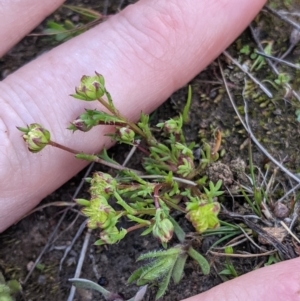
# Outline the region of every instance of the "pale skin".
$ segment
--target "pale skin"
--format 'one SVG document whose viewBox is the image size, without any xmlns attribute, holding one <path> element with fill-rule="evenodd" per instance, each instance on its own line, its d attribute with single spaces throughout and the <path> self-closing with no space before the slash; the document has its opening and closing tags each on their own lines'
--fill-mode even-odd
<svg viewBox="0 0 300 301">
<path fill-rule="evenodd" d="M 48 147 L 38 154 L 30 154 L 15 127 L 37 122 L 42 124 L 53 133 L 53 140 L 85 152 L 97 152 L 104 146 L 110 146 L 110 140 L 102 136 L 108 129 L 100 127 L 84 135 L 80 133 L 71 134 L 66 128 L 68 122 L 74 119 L 86 106 L 92 108 L 96 105 L 73 100 L 68 95 L 73 92 L 83 74 L 91 75 L 95 70 L 105 76 L 108 89 L 111 93 L 116 105 L 124 115 L 133 120 L 138 118 L 140 111 L 151 112 L 163 102 L 174 91 L 184 85 L 221 53 L 245 28 L 263 6 L 265 0 L 213 0 L 209 1 L 177 0 L 142 0 L 97 27 L 47 53 L 23 67 L 0 83 L 0 233 L 39 203 L 41 199 L 53 191 L 84 167 L 85 163 L 76 161 L 71 154 Z M 300 300 L 300 261 L 295 259 L 266 268 L 261 269 L 218 286 L 205 293 L 184 300 L 186 301 L 246 301 L 285 300 L 296 301 Z M 49 14 L 62 4 L 62 0 L 7 0 L 0 3 L 1 26 L 0 33 L 0 56 L 4 54 L 16 43 L 36 26 Z"/>
</svg>

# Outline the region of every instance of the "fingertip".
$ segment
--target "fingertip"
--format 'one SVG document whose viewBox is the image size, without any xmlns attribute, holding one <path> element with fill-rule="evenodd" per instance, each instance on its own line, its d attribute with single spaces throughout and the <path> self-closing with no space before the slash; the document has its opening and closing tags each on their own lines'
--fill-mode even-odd
<svg viewBox="0 0 300 301">
<path fill-rule="evenodd" d="M 50 14 L 63 4 L 64 0 L 28 0 L 18 1 L 13 0 L 9 1 L 5 1 L 0 4 L 1 27 L 0 36 L 0 57 L 3 55 L 26 35 L 38 25 Z"/>
</svg>

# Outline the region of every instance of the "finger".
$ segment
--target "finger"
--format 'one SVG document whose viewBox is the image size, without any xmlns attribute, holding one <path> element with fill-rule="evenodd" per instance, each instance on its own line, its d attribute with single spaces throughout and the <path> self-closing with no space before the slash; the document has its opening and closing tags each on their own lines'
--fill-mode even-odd
<svg viewBox="0 0 300 301">
<path fill-rule="evenodd" d="M 217 301 L 221 300 L 226 301 L 263 301 L 267 300 L 278 301 L 282 301 L 286 300 L 293 301 L 300 301 L 300 271 L 300 258 L 295 259 L 283 262 L 263 268 L 239 277 L 233 280 L 224 283 L 202 294 L 183 300 L 181 301 Z"/>
<path fill-rule="evenodd" d="M 65 0 L 25 0 L 21 1 L 15 0 L 8 0 L 4 1 L 2 0 L 0 3 L 1 28 L 0 35 L 0 57 L 2 56 L 12 47 L 46 18 L 50 14 L 60 6 Z"/>
<path fill-rule="evenodd" d="M 20 135 L 14 127 L 34 122 L 38 122 L 49 128 L 54 135 L 53 139 L 82 151 L 93 153 L 110 144 L 110 140 L 102 135 L 109 130 L 104 126 L 84 134 L 77 132 L 73 135 L 65 129 L 69 122 L 79 115 L 86 108 L 95 108 L 96 104 L 72 100 L 68 95 L 72 92 L 83 74 L 91 74 L 95 70 L 104 75 L 108 89 L 111 93 L 116 106 L 124 115 L 136 121 L 141 111 L 150 112 L 158 106 L 175 90 L 182 86 L 215 58 L 247 25 L 264 4 L 264 0 L 215 0 L 210 2 L 189 0 L 175 1 L 164 0 L 156 1 L 145 0 L 131 6 L 99 26 L 45 54 L 6 78 L 0 85 L 2 128 L 0 134 L 1 150 L 4 155 L 0 157 L 0 182 L 2 186 L 1 196 L 0 231 L 9 225 L 35 205 L 46 195 L 54 190 L 81 169 L 84 164 L 74 159 L 72 155 L 49 147 L 39 154 L 29 154 L 21 140 Z"/>
</svg>

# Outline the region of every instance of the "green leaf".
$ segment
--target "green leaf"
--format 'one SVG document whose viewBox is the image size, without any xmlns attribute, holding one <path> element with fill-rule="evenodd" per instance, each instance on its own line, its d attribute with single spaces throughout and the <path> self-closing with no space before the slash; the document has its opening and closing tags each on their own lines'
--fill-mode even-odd
<svg viewBox="0 0 300 301">
<path fill-rule="evenodd" d="M 218 273 L 220 275 L 229 276 L 233 275 L 232 274 L 231 270 L 227 269 L 225 269 Z"/>
<path fill-rule="evenodd" d="M 175 284 L 178 284 L 180 281 L 182 277 L 184 268 L 186 261 L 186 260 L 188 256 L 187 254 L 182 254 L 181 256 L 180 254 L 174 266 L 172 273 L 172 277 Z"/>
<path fill-rule="evenodd" d="M 138 257 L 137 261 L 159 257 L 167 256 L 171 256 L 180 254 L 181 251 L 182 253 L 182 249 L 179 247 L 174 247 L 167 250 L 158 251 L 150 252 L 143 254 Z"/>
<path fill-rule="evenodd" d="M 141 267 L 134 271 L 127 281 L 129 284 L 137 280 L 138 279 L 139 279 L 145 268 L 143 265 L 142 267 Z"/>
<path fill-rule="evenodd" d="M 240 49 L 240 53 L 242 53 L 248 55 L 250 54 L 251 50 L 249 45 L 245 45 Z"/>
<path fill-rule="evenodd" d="M 103 295 L 106 300 L 110 300 L 109 299 L 112 294 L 112 293 L 107 290 L 98 284 L 94 282 L 87 279 L 79 278 L 72 278 L 68 280 L 73 283 L 72 284 L 78 288 L 90 289 L 95 290 L 99 292 Z"/>
<path fill-rule="evenodd" d="M 151 263 L 147 269 L 141 274 L 140 279 L 142 279 L 150 281 L 154 281 L 163 276 L 168 270 L 169 272 L 170 266 L 174 262 L 173 258 L 169 258 L 162 258 Z"/>
<path fill-rule="evenodd" d="M 184 123 L 188 123 L 190 119 L 189 118 L 188 114 L 190 110 L 191 103 L 192 97 L 192 88 L 190 84 L 188 87 L 188 93 L 187 102 L 183 110 L 182 116 L 183 120 Z"/>
<path fill-rule="evenodd" d="M 106 161 L 107 162 L 115 164 L 119 164 L 118 162 L 109 157 L 109 156 L 106 149 L 103 149 L 99 156 L 99 158 L 100 158 Z"/>
<path fill-rule="evenodd" d="M 190 247 L 187 252 L 191 258 L 192 257 L 195 261 L 196 260 L 200 267 L 204 275 L 208 275 L 210 272 L 210 266 L 208 262 L 204 256 L 203 256 L 192 247 Z"/>
<path fill-rule="evenodd" d="M 186 234 L 185 233 L 183 230 L 175 220 L 170 216 L 169 217 L 169 218 L 172 223 L 174 227 L 174 232 L 178 239 L 181 243 L 184 243 Z"/>
<path fill-rule="evenodd" d="M 149 139 L 153 139 L 153 138 L 149 125 L 149 115 L 145 115 L 144 113 L 141 113 L 140 118 L 140 122 L 138 124 L 139 127 L 144 133 L 148 140 Z"/>
<path fill-rule="evenodd" d="M 107 244 L 103 241 L 104 240 L 99 239 L 95 241 L 94 244 L 95 246 L 99 246 Z"/>
<path fill-rule="evenodd" d="M 162 297 L 165 293 L 169 284 L 172 273 L 172 269 L 170 269 L 168 273 L 165 275 L 161 281 L 159 281 L 159 287 L 158 291 L 156 295 L 156 300 Z"/>
<path fill-rule="evenodd" d="M 152 231 L 153 226 L 149 227 L 140 234 L 142 236 L 144 236 L 150 234 Z"/>
<path fill-rule="evenodd" d="M 89 201 L 85 199 L 75 199 L 75 202 L 80 205 L 83 206 L 90 206 L 91 205 L 90 201 Z"/>
</svg>

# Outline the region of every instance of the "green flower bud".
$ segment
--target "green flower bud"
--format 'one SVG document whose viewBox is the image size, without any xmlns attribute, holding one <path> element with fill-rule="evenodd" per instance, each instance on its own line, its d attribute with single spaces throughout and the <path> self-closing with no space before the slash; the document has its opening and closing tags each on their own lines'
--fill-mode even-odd
<svg viewBox="0 0 300 301">
<path fill-rule="evenodd" d="M 127 230 L 122 228 L 121 230 L 118 230 L 117 227 L 111 227 L 105 230 L 100 233 L 100 238 L 102 243 L 98 242 L 97 244 L 113 244 L 118 242 L 122 239 L 124 238 L 127 233 Z"/>
<path fill-rule="evenodd" d="M 179 135 L 182 133 L 181 127 L 182 129 L 182 119 L 171 119 L 161 123 L 157 124 L 157 127 L 163 128 L 163 129 L 166 134 L 170 134 Z"/>
<path fill-rule="evenodd" d="M 82 76 L 80 85 L 79 86 L 75 88 L 76 93 L 71 95 L 75 98 L 82 100 L 89 101 L 93 101 L 98 99 L 105 95 L 105 91 L 106 93 L 105 86 L 104 77 L 96 72 L 95 71 L 96 75 L 94 76 Z"/>
<path fill-rule="evenodd" d="M 112 195 L 116 189 L 117 183 L 117 182 L 113 177 L 106 173 L 98 172 L 97 172 L 93 174 L 93 178 L 90 182 L 90 192 L 93 197 L 103 196 L 108 197 Z"/>
<path fill-rule="evenodd" d="M 129 143 L 133 143 L 134 141 L 135 136 L 135 132 L 131 129 L 126 127 L 122 127 L 118 130 L 117 135 L 120 137 L 118 137 L 122 142 Z"/>
<path fill-rule="evenodd" d="M 156 210 L 155 220 L 155 224 L 153 226 L 152 232 L 153 236 L 159 239 L 162 243 L 166 243 L 172 238 L 174 230 L 174 227 L 172 223 L 167 217 L 163 209 L 160 208 Z"/>
<path fill-rule="evenodd" d="M 91 130 L 93 126 L 94 125 L 89 125 L 83 120 L 78 117 L 77 119 L 72 122 L 68 128 L 68 129 L 73 131 L 74 133 L 77 130 L 84 132 L 87 132 Z"/>
<path fill-rule="evenodd" d="M 30 124 L 27 128 L 17 127 L 21 132 L 24 132 L 23 138 L 26 143 L 28 146 L 29 151 L 35 153 L 40 151 L 50 142 L 51 138 L 50 132 L 37 123 L 32 123 L 34 124 Z"/>
<path fill-rule="evenodd" d="M 107 201 L 104 196 L 102 196 L 95 198 L 91 199 L 90 204 L 87 206 L 86 202 L 85 204 L 85 208 L 82 209 L 82 213 L 87 217 L 88 217 L 88 227 L 92 229 L 94 229 L 99 228 L 104 229 L 116 224 L 117 219 L 116 218 L 116 213 L 114 209 L 107 203 Z"/>
<path fill-rule="evenodd" d="M 219 227 L 219 221 L 218 217 L 217 217 L 220 210 L 220 204 L 216 202 L 212 203 L 210 203 L 201 205 L 201 203 L 196 209 L 193 205 L 193 209 L 189 211 L 187 215 L 186 216 L 192 223 L 194 227 L 198 233 L 202 233 L 206 230 L 209 229 L 213 229 Z"/>
</svg>

